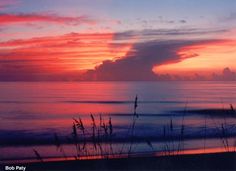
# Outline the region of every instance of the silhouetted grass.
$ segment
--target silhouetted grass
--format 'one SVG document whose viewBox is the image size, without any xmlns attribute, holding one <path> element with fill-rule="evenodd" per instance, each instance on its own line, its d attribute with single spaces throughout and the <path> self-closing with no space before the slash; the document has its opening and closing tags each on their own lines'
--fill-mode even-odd
<svg viewBox="0 0 236 171">
<path fill-rule="evenodd" d="M 129 155 L 132 151 L 132 147 L 134 143 L 134 135 L 135 127 L 137 119 L 139 116 L 137 113 L 138 101 L 138 96 L 136 95 L 134 103 L 134 112 L 132 120 L 131 129 L 131 140 L 129 149 L 128 154 Z"/>
<path fill-rule="evenodd" d="M 57 150 L 58 150 L 62 153 L 64 158 L 67 159 L 67 157 L 62 144 L 61 143 L 57 134 L 55 133 L 54 132 L 54 137 L 55 143 Z"/>
<path fill-rule="evenodd" d="M 37 160 L 40 160 L 38 161 L 43 162 L 43 159 L 39 153 L 36 149 L 33 149 L 33 151 L 36 156 Z"/>
<path fill-rule="evenodd" d="M 102 158 L 108 158 L 114 156 L 127 154 L 128 157 L 132 156 L 133 151 L 133 146 L 137 143 L 137 139 L 135 137 L 135 132 L 136 124 L 138 120 L 139 116 L 137 112 L 138 102 L 138 96 L 136 96 L 134 102 L 134 109 L 130 127 L 127 130 L 127 138 L 130 140 L 127 148 L 124 148 L 125 144 L 124 142 L 120 151 L 113 151 L 116 144 L 113 140 L 115 136 L 114 127 L 111 117 L 107 118 L 102 117 L 102 115 L 96 115 L 90 114 L 91 123 L 91 127 L 86 125 L 86 127 L 81 117 L 73 118 L 72 127 L 72 132 L 71 137 L 74 144 L 76 148 L 76 152 L 75 159 L 79 159 L 82 157 L 89 157 L 94 155 L 98 155 Z M 187 113 L 187 103 L 186 103 L 181 122 L 181 126 L 175 126 L 175 121 L 172 116 L 169 121 L 161 128 L 163 133 L 162 138 L 165 141 L 162 151 L 166 156 L 170 156 L 175 155 L 184 150 L 185 132 L 186 128 L 185 123 L 185 116 Z M 229 152 L 230 150 L 230 145 L 228 139 L 228 135 L 229 129 L 227 126 L 227 121 L 225 118 L 223 123 L 219 125 L 215 124 L 217 129 L 224 148 Z M 55 145 L 58 151 L 60 151 L 65 159 L 67 158 L 65 151 L 58 135 L 59 134 L 54 134 Z M 156 147 L 151 141 L 152 140 L 147 138 L 142 140 L 148 147 L 152 149 L 152 152 L 155 153 L 155 149 L 160 149 L 160 147 Z M 206 147 L 207 129 L 206 114 L 205 116 L 204 125 L 203 129 L 204 133 L 204 151 Z M 37 150 L 33 149 L 37 159 L 42 162 L 43 160 Z M 230 108 L 231 114 L 235 113 L 234 107 L 230 103 Z M 236 148 L 236 140 L 233 146 Z M 228 110 L 224 111 L 228 113 Z"/>
</svg>

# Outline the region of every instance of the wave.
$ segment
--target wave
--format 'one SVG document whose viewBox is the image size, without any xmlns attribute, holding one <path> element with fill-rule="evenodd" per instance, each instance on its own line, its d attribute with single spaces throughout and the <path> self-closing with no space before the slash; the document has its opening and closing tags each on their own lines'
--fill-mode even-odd
<svg viewBox="0 0 236 171">
<path fill-rule="evenodd" d="M 20 101 L 14 100 L 0 100 L 0 104 L 16 104 L 35 103 L 66 103 L 85 104 L 114 104 L 112 105 L 119 104 L 134 104 L 134 101 L 128 100 L 68 100 L 62 101 L 64 100 L 60 100 L 50 101 L 52 100 L 46 101 L 48 100 L 42 101 L 34 101 L 34 97 L 33 99 L 28 101 L 24 101 L 18 100 Z M 152 101 L 138 101 L 138 104 L 186 104 L 187 102 L 186 101 L 176 100 L 154 100 Z M 203 104 L 210 103 L 214 104 L 219 102 L 216 100 L 203 100 L 205 101 L 199 100 L 193 100 L 189 102 L 188 103 L 189 104 Z"/>
<path fill-rule="evenodd" d="M 233 108 L 231 109 L 203 109 L 187 110 L 186 111 L 182 110 L 176 111 L 172 111 L 173 113 L 178 114 L 184 113 L 187 114 L 191 114 L 206 115 L 212 116 L 223 117 L 231 117 L 236 118 L 236 112 Z"/>
<path fill-rule="evenodd" d="M 134 101 L 130 101 L 126 100 L 122 101 L 116 100 L 97 100 L 99 101 L 87 100 L 83 101 L 79 100 L 60 101 L 49 101 L 51 102 L 43 101 L 17 101 L 14 100 L 10 101 L 0 101 L 0 103 L 6 104 L 9 103 L 14 103 L 18 104 L 23 103 L 70 103 L 87 104 L 134 104 Z M 166 104 L 181 104 L 186 102 L 178 101 L 140 101 L 137 103 L 142 104 Z"/>
<path fill-rule="evenodd" d="M 111 100 L 112 101 L 106 100 L 93 101 L 87 100 L 89 101 L 72 100 L 73 101 L 64 101 L 62 102 L 69 103 L 82 103 L 97 104 L 134 104 L 134 101 L 130 101 L 124 100 L 125 101 Z M 140 101 L 137 103 L 145 104 L 145 103 L 149 104 L 164 103 L 173 104 L 180 103 L 184 103 L 180 101 Z"/>
<path fill-rule="evenodd" d="M 152 142 L 158 141 L 162 141 L 177 140 L 181 137 L 186 140 L 219 138 L 222 138 L 222 134 L 221 130 L 217 127 L 213 126 L 208 126 L 207 129 L 203 126 L 196 127 L 188 126 L 186 124 L 184 134 L 181 134 L 181 127 L 177 125 L 173 125 L 173 130 L 169 130 L 166 124 L 166 131 L 163 135 L 163 126 L 161 125 L 158 126 L 156 125 L 143 126 L 141 125 L 135 129 L 136 134 L 133 137 L 128 131 L 129 126 L 119 125 L 114 127 L 114 133 L 112 137 L 112 142 L 129 142 L 133 138 L 137 142 L 141 142 L 147 140 L 154 141 Z M 31 130 L 0 130 L 0 146 L 11 146 L 34 145 L 42 145 L 55 144 L 54 134 L 59 133 L 58 135 L 62 144 L 73 144 L 74 142 L 72 138 L 72 133 L 62 130 L 50 129 L 52 130 L 43 130 L 39 131 Z M 236 128 L 234 124 L 227 124 L 227 133 L 226 137 L 230 138 L 231 137 L 236 137 Z M 86 142 L 91 142 L 93 141 L 91 132 L 86 132 L 85 135 Z M 103 138 L 105 139 L 101 139 L 102 142 L 105 142 L 109 139 Z M 78 134 L 80 138 L 83 134 Z M 85 139 L 79 139 L 82 141 Z M 143 131 L 148 130 L 150 131 Z M 103 135 L 100 136 L 103 137 Z"/>
</svg>

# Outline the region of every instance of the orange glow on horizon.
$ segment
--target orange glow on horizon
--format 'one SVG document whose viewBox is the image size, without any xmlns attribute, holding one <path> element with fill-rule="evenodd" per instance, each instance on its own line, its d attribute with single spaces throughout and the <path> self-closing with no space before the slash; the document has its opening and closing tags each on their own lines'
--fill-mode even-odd
<svg viewBox="0 0 236 171">
<path fill-rule="evenodd" d="M 180 59 L 176 63 L 172 63 L 164 64 L 160 66 L 155 66 L 153 69 L 154 72 L 160 74 L 167 74 L 165 73 L 174 74 L 178 74 L 186 76 L 188 76 L 195 73 L 207 75 L 212 73 L 213 72 L 221 72 L 223 68 L 228 67 L 232 69 L 236 69 L 235 59 L 236 53 L 236 41 L 234 40 L 224 40 L 220 41 L 217 41 L 205 43 L 186 46 L 180 49 L 176 52 L 179 57 L 180 55 Z"/>
<path fill-rule="evenodd" d="M 208 148 L 202 149 L 188 149 L 180 151 L 176 151 L 172 153 L 175 155 L 185 155 L 200 154 L 212 154 L 216 153 L 231 152 L 235 152 L 235 147 L 231 146 L 229 146 L 227 150 L 223 147 Z"/>
</svg>

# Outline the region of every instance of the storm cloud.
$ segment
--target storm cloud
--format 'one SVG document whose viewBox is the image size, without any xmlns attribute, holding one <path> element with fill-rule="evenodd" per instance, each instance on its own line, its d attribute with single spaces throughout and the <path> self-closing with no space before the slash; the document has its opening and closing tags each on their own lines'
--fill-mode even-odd
<svg viewBox="0 0 236 171">
<path fill-rule="evenodd" d="M 177 54 L 178 49 L 185 46 L 194 44 L 195 43 L 199 43 L 199 41 L 168 41 L 158 42 L 152 41 L 154 42 L 149 42 L 139 43 L 134 46 L 134 50 L 129 54 L 125 57 L 114 61 L 104 61 L 101 65 L 97 66 L 94 70 L 87 71 L 84 75 L 84 79 L 87 80 L 91 79 L 92 80 L 125 80 L 123 81 L 130 80 L 157 80 L 164 77 L 163 75 L 159 76 L 155 74 L 152 70 L 154 66 L 156 66 L 167 63 L 174 63 L 178 62 L 183 59 Z M 188 57 L 193 57 L 192 55 Z"/>
</svg>

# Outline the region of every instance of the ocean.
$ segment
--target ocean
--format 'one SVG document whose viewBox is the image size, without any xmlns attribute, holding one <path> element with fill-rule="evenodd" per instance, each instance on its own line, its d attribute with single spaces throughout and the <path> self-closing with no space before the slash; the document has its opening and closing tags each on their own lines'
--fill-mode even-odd
<svg viewBox="0 0 236 171">
<path fill-rule="evenodd" d="M 65 154 L 70 157 L 77 155 L 72 141 L 73 123 L 77 120 L 81 119 L 84 125 L 86 132 L 86 136 L 82 138 L 88 139 L 89 155 L 98 154 L 97 149 L 93 150 L 93 145 L 89 143 L 92 135 L 92 123 L 91 114 L 95 119 L 96 127 L 100 127 L 104 123 L 108 127 L 110 121 L 112 124 L 112 133 L 113 151 L 126 152 L 130 147 L 130 140 L 133 136 L 136 142 L 131 142 L 132 146 L 132 152 L 136 153 L 165 151 L 163 147 L 168 145 L 173 150 L 179 150 L 181 135 L 184 140 L 182 144 L 184 150 L 215 149 L 222 147 L 227 150 L 227 145 L 233 147 L 235 142 L 236 132 L 236 116 L 234 109 L 236 105 L 236 86 L 235 82 L 199 82 L 195 81 L 189 82 L 138 82 L 0 82 L 0 161 L 35 159 L 34 149 L 45 158 L 63 157 L 61 153 L 54 144 L 55 134 L 59 137 L 61 146 L 63 146 Z M 137 95 L 137 116 L 134 117 L 134 104 Z M 135 119 L 135 126 L 132 135 L 130 129 L 133 124 Z M 82 137 L 82 132 L 78 129 L 78 134 Z M 222 131 L 226 131 L 225 135 L 222 139 Z M 227 144 L 223 143 L 224 137 Z"/>
</svg>

